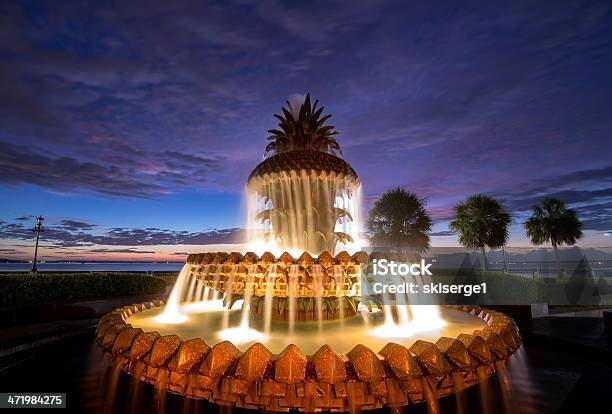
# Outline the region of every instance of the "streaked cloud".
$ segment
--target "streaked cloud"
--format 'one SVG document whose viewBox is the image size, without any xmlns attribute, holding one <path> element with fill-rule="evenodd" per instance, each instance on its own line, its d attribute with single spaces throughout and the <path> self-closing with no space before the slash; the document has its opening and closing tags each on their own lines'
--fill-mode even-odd
<svg viewBox="0 0 612 414">
<path fill-rule="evenodd" d="M 246 235 L 245 231 L 239 228 L 223 229 L 215 229 L 199 231 L 181 231 L 153 228 L 142 229 L 126 228 L 114 228 L 98 231 L 97 226 L 74 220 L 62 220 L 59 224 L 44 225 L 43 242 L 59 247 L 80 247 L 85 246 L 89 247 L 98 245 L 109 246 L 142 246 L 165 245 L 199 245 L 232 244 L 243 243 Z M 32 240 L 32 235 L 31 227 L 18 222 L 11 223 L 0 221 L 0 239 L 23 240 Z M 98 249 L 89 249 L 89 251 L 98 253 L 103 252 Z"/>
<path fill-rule="evenodd" d="M 440 237 L 455 203 L 476 192 L 495 194 L 517 216 L 516 227 L 528 209 L 546 195 L 562 198 L 578 211 L 587 226 L 599 236 L 612 230 L 611 116 L 612 4 L 603 1 L 550 3 L 485 2 L 475 5 L 380 1 L 312 2 L 307 6 L 280 1 L 230 2 L 221 6 L 204 2 L 111 3 L 87 2 L 4 2 L 0 5 L 2 62 L 0 78 L 0 198 L 10 195 L 11 201 L 0 206 L 0 238 L 22 240 L 32 236 L 33 214 L 42 214 L 59 193 L 68 207 L 77 197 L 88 220 L 63 218 L 49 225 L 45 237 L 60 248 L 199 244 L 239 240 L 242 222 L 227 213 L 226 230 L 201 230 L 216 227 L 215 218 L 191 228 L 182 220 L 144 223 L 148 206 L 163 206 L 171 218 L 186 200 L 176 194 L 201 194 L 209 210 L 217 208 L 229 193 L 237 198 L 251 169 L 262 159 L 267 129 L 276 126 L 272 115 L 291 94 L 313 93 L 333 116 L 345 157 L 360 175 L 367 207 L 384 191 L 400 185 L 426 198 Z M 143 204 L 142 213 L 114 224 L 97 220 L 100 199 Z M 39 210 L 31 210 L 32 188 L 36 188 Z"/>
</svg>

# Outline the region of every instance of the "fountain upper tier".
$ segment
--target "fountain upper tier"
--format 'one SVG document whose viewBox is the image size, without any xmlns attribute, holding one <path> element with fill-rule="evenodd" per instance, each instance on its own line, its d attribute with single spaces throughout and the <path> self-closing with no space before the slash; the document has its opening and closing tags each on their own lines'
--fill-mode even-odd
<svg viewBox="0 0 612 414">
<path fill-rule="evenodd" d="M 266 159 L 256 166 L 249 176 L 248 180 L 249 186 L 253 182 L 260 180 L 274 179 L 278 173 L 287 173 L 291 171 L 299 172 L 303 170 L 314 171 L 319 174 L 333 174 L 337 177 L 346 177 L 352 181 L 356 186 L 359 185 L 359 179 L 353 168 L 343 159 L 329 153 L 320 151 L 304 150 L 295 150 L 288 152 L 280 153 Z"/>
<path fill-rule="evenodd" d="M 343 250 L 356 251 L 360 249 L 359 236 L 359 204 L 360 180 L 350 165 L 340 158 L 326 152 L 309 150 L 295 150 L 277 154 L 261 162 L 252 172 L 247 183 L 249 243 L 256 248 L 262 246 L 261 250 L 301 252 L 306 251 L 316 256 L 324 251 L 335 252 L 338 243 L 343 244 Z"/>
</svg>

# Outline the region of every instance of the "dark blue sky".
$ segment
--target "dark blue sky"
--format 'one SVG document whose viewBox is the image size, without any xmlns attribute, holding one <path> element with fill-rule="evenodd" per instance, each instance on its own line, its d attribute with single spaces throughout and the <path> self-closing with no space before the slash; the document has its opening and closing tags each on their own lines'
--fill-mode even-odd
<svg viewBox="0 0 612 414">
<path fill-rule="evenodd" d="M 201 244 L 235 242 L 241 235 L 234 229 L 243 226 L 242 187 L 251 169 L 262 159 L 267 129 L 276 126 L 272 115 L 291 94 L 310 92 L 333 114 L 344 156 L 362 177 L 366 208 L 382 191 L 400 185 L 428 199 L 428 207 L 436 221 L 435 234 L 445 234 L 451 207 L 470 193 L 487 192 L 499 197 L 516 216 L 510 245 L 527 245 L 520 225 L 531 205 L 545 195 L 557 195 L 578 210 L 588 232 L 581 246 L 612 246 L 612 180 L 612 3 L 556 1 L 496 2 L 292 2 L 243 1 L 233 2 L 7 2 L 0 7 L 0 258 L 29 255 L 31 216 L 43 213 L 47 218 L 45 257 L 170 257 L 174 254 L 202 250 Z M 433 245 L 455 245 L 454 237 L 435 236 Z"/>
</svg>

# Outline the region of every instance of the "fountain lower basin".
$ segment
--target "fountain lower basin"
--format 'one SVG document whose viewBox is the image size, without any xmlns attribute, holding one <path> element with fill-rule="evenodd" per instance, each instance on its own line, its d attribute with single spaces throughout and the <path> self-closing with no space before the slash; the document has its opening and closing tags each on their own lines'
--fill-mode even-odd
<svg viewBox="0 0 612 414">
<path fill-rule="evenodd" d="M 229 326 L 236 327 L 223 330 L 225 311 L 220 302 L 217 309 L 211 309 L 210 302 L 204 302 L 208 309 L 201 312 L 196 311 L 198 304 L 192 304 L 187 320 L 178 324 L 157 323 L 156 317 L 160 315 L 162 308 L 155 308 L 140 312 L 128 318 L 126 322 L 136 328 L 140 328 L 146 331 L 156 331 L 163 335 L 176 335 L 182 339 L 201 338 L 208 344 L 215 344 L 231 337 L 232 343 L 243 353 L 254 343 L 259 342 L 274 354 L 281 353 L 289 344 L 296 343 L 305 354 L 314 354 L 323 344 L 330 344 L 334 350 L 340 354 L 346 354 L 358 343 L 374 350 L 382 349 L 390 341 L 409 347 L 418 340 L 434 342 L 443 337 L 455 338 L 462 333 L 467 333 L 486 328 L 487 324 L 476 316 L 450 308 L 444 308 L 439 311 L 445 322 L 444 326 L 428 325 L 415 326 L 411 329 L 410 324 L 403 331 L 396 328 L 384 333 L 385 320 L 383 311 L 372 312 L 363 311 L 356 315 L 342 320 L 330 320 L 320 323 L 313 321 L 301 322 L 294 325 L 293 334 L 289 334 L 289 324 L 284 321 L 273 321 L 269 335 L 264 335 L 264 321 L 258 318 L 253 319 L 248 330 L 239 328 L 242 313 L 239 308 L 229 311 Z"/>
<path fill-rule="evenodd" d="M 298 327 L 295 342 L 284 336 L 239 344 L 217 338 L 217 331 L 205 332 L 205 325 L 196 326 L 198 319 L 194 317 L 192 328 L 188 321 L 181 324 L 165 325 L 157 323 L 154 318 L 163 309 L 159 301 L 116 309 L 101 319 L 96 334 L 97 341 L 115 366 L 131 375 L 160 389 L 198 399 L 205 399 L 217 404 L 280 411 L 295 409 L 302 411 L 347 411 L 401 406 L 425 401 L 435 405 L 435 400 L 483 381 L 502 367 L 505 362 L 520 346 L 521 339 L 513 320 L 502 313 L 473 306 L 444 306 L 442 312 L 449 322 L 441 331 L 422 331 L 409 338 L 380 338 L 366 333 L 365 326 L 376 328 L 376 315 L 371 326 L 345 319 L 344 329 L 355 329 L 359 337 L 350 336 L 351 344 L 341 338 L 340 334 L 349 338 L 345 331 L 333 328 L 341 321 L 328 321 L 327 337 L 320 342 L 307 328 Z"/>
</svg>

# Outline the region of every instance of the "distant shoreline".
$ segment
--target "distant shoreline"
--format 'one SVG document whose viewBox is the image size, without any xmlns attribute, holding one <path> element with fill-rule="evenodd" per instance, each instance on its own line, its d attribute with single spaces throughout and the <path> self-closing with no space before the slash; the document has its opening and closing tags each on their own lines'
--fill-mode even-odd
<svg viewBox="0 0 612 414">
<path fill-rule="evenodd" d="M 106 261 L 90 262 L 66 262 L 61 261 L 57 262 L 39 262 L 37 266 L 39 273 L 56 272 L 179 272 L 184 265 L 184 262 L 120 262 L 114 261 L 110 262 Z M 30 272 L 32 267 L 32 263 L 24 262 L 16 263 L 0 263 L 0 273 L 17 273 Z"/>
</svg>

